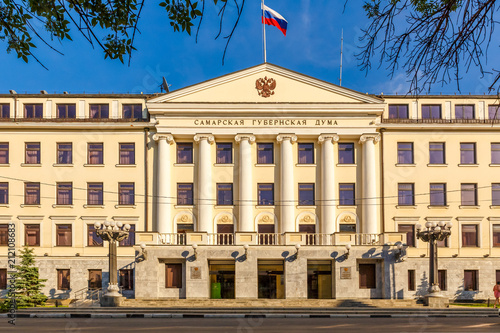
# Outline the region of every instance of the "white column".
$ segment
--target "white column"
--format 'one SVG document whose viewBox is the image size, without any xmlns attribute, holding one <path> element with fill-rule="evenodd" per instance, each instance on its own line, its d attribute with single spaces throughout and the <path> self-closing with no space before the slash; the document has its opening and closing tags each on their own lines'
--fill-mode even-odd
<svg viewBox="0 0 500 333">
<path fill-rule="evenodd" d="M 334 160 L 334 144 L 339 141 L 339 136 L 335 134 L 321 134 L 318 139 L 319 143 L 322 144 L 321 165 L 321 178 L 320 183 L 321 189 L 321 228 L 320 233 L 331 234 L 337 231 L 336 227 L 335 208 L 338 203 L 335 200 L 336 195 L 334 171 L 335 167 Z"/>
<path fill-rule="evenodd" d="M 359 143 L 363 145 L 362 161 L 362 227 L 361 233 L 376 234 L 380 232 L 378 217 L 378 202 L 377 181 L 376 162 L 375 143 L 380 141 L 380 134 L 365 134 L 360 137 Z"/>
<path fill-rule="evenodd" d="M 154 134 L 153 139 L 158 142 L 157 173 L 158 194 L 157 207 L 156 231 L 160 233 L 173 233 L 173 222 L 171 216 L 171 204 L 173 201 L 171 194 L 171 168 L 172 166 L 170 158 L 171 153 L 170 150 L 170 145 L 174 142 L 172 134 Z"/>
<path fill-rule="evenodd" d="M 281 134 L 277 136 L 278 143 L 281 143 L 281 157 L 280 161 L 281 167 L 280 192 L 280 200 L 279 202 L 281 209 L 280 219 L 281 223 L 281 228 L 280 232 L 296 232 L 294 212 L 295 208 L 295 185 L 293 171 L 294 167 L 293 162 L 293 143 L 297 141 L 297 136 L 290 134 Z"/>
<path fill-rule="evenodd" d="M 238 231 L 243 232 L 252 232 L 256 231 L 253 219 L 253 201 L 252 188 L 253 188 L 251 144 L 255 141 L 255 136 L 248 134 L 239 134 L 235 136 L 235 141 L 240 144 L 239 153 L 239 158 L 238 162 L 239 166 L 239 173 L 238 177 L 239 181 L 239 195 L 238 199 L 239 207 L 239 222 Z"/>
<path fill-rule="evenodd" d="M 214 233 L 213 222 L 213 207 L 215 203 L 215 195 L 213 190 L 212 173 L 211 145 L 214 141 L 213 135 L 209 134 L 197 134 L 193 137 L 195 142 L 199 143 L 198 164 L 198 176 L 197 197 L 196 203 L 198 210 L 198 231 L 202 231 L 210 233 Z"/>
</svg>

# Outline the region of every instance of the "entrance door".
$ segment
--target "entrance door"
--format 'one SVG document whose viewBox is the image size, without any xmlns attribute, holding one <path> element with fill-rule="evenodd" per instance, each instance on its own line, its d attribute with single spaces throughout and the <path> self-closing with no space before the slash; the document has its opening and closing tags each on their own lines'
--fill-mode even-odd
<svg viewBox="0 0 500 333">
<path fill-rule="evenodd" d="M 275 299 L 285 299 L 285 289 L 284 262 L 281 260 L 258 260 L 258 298 Z"/>
<path fill-rule="evenodd" d="M 235 299 L 235 265 L 234 261 L 209 261 L 210 287 L 211 288 L 210 293 L 212 299 Z"/>
<path fill-rule="evenodd" d="M 330 261 L 321 261 L 309 260 L 307 269 L 308 275 L 307 281 L 308 287 L 308 299 L 332 299 L 332 266 Z"/>
</svg>

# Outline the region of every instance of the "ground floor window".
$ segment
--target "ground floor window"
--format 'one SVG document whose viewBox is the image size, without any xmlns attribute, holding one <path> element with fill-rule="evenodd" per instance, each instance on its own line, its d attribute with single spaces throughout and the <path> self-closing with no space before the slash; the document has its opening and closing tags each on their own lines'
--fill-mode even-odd
<svg viewBox="0 0 500 333">
<path fill-rule="evenodd" d="M 119 272 L 119 286 L 124 290 L 133 290 L 134 288 L 134 278 L 133 269 L 120 269 Z"/>
<path fill-rule="evenodd" d="M 68 269 L 58 269 L 57 272 L 58 290 L 69 290 L 70 288 L 70 270 Z"/>
<path fill-rule="evenodd" d="M 324 261 L 308 260 L 307 273 L 308 297 L 310 299 L 332 299 L 332 266 L 330 261 Z"/>
<path fill-rule="evenodd" d="M 438 270 L 438 284 L 441 290 L 446 291 L 447 289 L 447 271 L 445 270 Z"/>
<path fill-rule="evenodd" d="M 258 260 L 258 298 L 275 299 L 285 299 L 285 287 L 284 264 L 283 260 Z"/>
<path fill-rule="evenodd" d="M 416 289 L 415 272 L 415 270 L 408 270 L 408 291 L 415 291 Z"/>
<path fill-rule="evenodd" d="M 467 291 L 474 291 L 478 290 L 478 271 L 476 270 L 465 270 L 464 273 L 464 290 Z"/>
<path fill-rule="evenodd" d="M 500 270 L 497 270 L 496 273 L 496 278 L 495 282 L 500 282 Z"/>
<path fill-rule="evenodd" d="M 209 272 L 210 278 L 211 298 L 213 299 L 235 299 L 235 265 L 234 261 L 209 261 Z"/>
<path fill-rule="evenodd" d="M 7 289 L 7 269 L 0 269 L 0 289 Z"/>
<path fill-rule="evenodd" d="M 89 273 L 88 288 L 91 289 L 102 289 L 102 270 L 100 269 L 89 269 L 88 271 Z"/>
<path fill-rule="evenodd" d="M 182 264 L 180 263 L 174 263 L 170 264 L 165 264 L 166 271 L 165 286 L 167 288 L 182 288 Z"/>
<path fill-rule="evenodd" d="M 376 264 L 366 264 L 368 263 L 361 264 L 360 262 L 359 267 L 359 288 L 362 289 L 372 289 L 376 288 Z"/>
</svg>

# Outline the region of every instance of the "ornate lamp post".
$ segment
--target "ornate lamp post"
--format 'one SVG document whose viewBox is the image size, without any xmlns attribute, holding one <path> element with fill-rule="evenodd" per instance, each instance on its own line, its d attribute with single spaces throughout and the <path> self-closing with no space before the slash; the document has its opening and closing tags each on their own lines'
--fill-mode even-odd
<svg viewBox="0 0 500 333">
<path fill-rule="evenodd" d="M 422 227 L 420 224 L 416 224 L 417 234 L 417 238 L 429 243 L 430 249 L 429 282 L 430 280 L 428 292 L 430 293 L 426 296 L 427 301 L 427 305 L 433 301 L 429 298 L 442 297 L 438 282 L 438 250 L 437 241 L 443 241 L 451 235 L 452 222 L 448 222 L 440 221 L 439 223 L 433 222 L 427 222 L 425 225 L 426 229 L 421 231 Z"/>
<path fill-rule="evenodd" d="M 130 225 L 128 224 L 123 225 L 121 222 L 107 221 L 102 224 L 99 222 L 94 223 L 97 235 L 105 241 L 109 241 L 109 283 L 108 288 L 104 296 L 106 298 L 120 298 L 119 289 L 117 281 L 117 243 L 128 238 L 129 234 Z M 115 304 L 112 300 L 111 304 Z"/>
</svg>

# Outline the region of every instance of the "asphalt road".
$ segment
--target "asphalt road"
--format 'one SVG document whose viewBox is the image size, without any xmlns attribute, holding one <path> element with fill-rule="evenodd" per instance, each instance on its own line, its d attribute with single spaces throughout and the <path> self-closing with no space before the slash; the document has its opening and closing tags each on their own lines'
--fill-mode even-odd
<svg viewBox="0 0 500 333">
<path fill-rule="evenodd" d="M 289 333 L 302 332 L 367 332 L 371 333 L 380 332 L 388 333 L 393 332 L 403 333 L 410 332 L 500 332 L 500 318 L 487 317 L 483 318 L 476 317 L 464 318 L 440 318 L 432 317 L 430 318 L 267 318 L 213 318 L 189 318 L 184 319 L 158 318 L 86 319 L 18 318 L 15 326 L 10 325 L 4 317 L 0 322 L 0 332 L 38 332 L 63 333 L 103 332 L 107 333 L 118 332 L 187 332 L 191 333 L 206 332 L 226 333 L 283 332 Z"/>
</svg>

